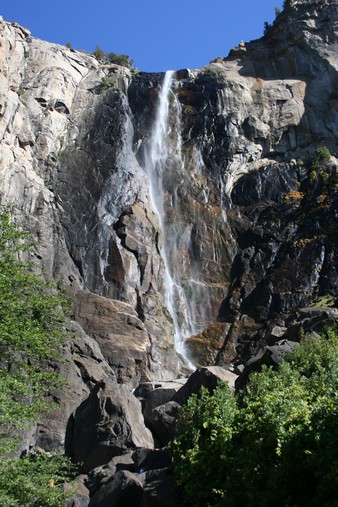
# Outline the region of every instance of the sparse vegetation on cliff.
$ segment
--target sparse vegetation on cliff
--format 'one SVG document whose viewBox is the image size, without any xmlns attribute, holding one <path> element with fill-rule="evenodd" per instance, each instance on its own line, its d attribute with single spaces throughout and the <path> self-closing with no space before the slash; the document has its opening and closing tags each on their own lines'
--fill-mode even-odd
<svg viewBox="0 0 338 507">
<path fill-rule="evenodd" d="M 100 61 L 105 61 L 111 63 L 129 68 L 133 67 L 133 61 L 128 55 L 124 54 L 117 54 L 113 52 L 106 53 L 97 45 L 93 53 L 94 56 Z"/>
</svg>

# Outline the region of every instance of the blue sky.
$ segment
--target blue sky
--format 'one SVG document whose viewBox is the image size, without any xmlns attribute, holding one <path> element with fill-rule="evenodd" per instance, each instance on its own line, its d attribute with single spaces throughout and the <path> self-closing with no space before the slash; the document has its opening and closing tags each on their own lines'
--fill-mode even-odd
<svg viewBox="0 0 338 507">
<path fill-rule="evenodd" d="M 154 71 L 176 70 L 187 67 L 192 69 L 202 67 L 218 56 L 226 56 L 231 48 L 242 40 L 247 41 L 259 38 L 263 33 L 264 21 L 272 22 L 275 16 L 275 7 L 281 8 L 283 0 L 172 0 L 166 2 L 162 0 L 67 0 L 0 0 L 0 13 L 6 21 L 15 21 L 31 30 L 33 36 L 52 42 L 63 44 L 70 42 L 74 48 L 92 52 L 98 44 L 104 51 L 128 54 L 134 61 L 134 65 L 140 70 L 149 72 Z"/>
</svg>

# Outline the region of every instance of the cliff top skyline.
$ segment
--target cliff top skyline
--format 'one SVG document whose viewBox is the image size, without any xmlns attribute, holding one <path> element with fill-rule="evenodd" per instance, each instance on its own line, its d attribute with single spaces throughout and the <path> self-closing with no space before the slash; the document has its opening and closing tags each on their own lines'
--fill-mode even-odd
<svg viewBox="0 0 338 507">
<path fill-rule="evenodd" d="M 37 0 L 28 3 L 21 0 L 14 0 L 3 5 L 0 13 L 6 21 L 16 22 L 29 29 L 34 37 L 64 45 L 69 42 L 74 49 L 92 52 L 98 44 L 104 51 L 129 55 L 134 62 L 134 66 L 140 70 L 150 72 L 164 71 L 169 69 L 176 70 L 187 67 L 192 69 L 205 66 L 211 60 L 220 56 L 227 56 L 230 49 L 242 40 L 247 42 L 263 35 L 265 21 L 271 23 L 275 17 L 275 8 L 282 9 L 282 0 L 261 0 L 257 2 L 246 0 L 229 1 L 215 0 L 208 5 L 200 0 L 187 0 L 183 2 L 173 0 L 169 3 L 163 3 L 152 0 L 141 2 L 111 2 L 104 0 L 94 3 L 85 0 L 69 2 L 59 0 L 57 6 Z"/>
</svg>

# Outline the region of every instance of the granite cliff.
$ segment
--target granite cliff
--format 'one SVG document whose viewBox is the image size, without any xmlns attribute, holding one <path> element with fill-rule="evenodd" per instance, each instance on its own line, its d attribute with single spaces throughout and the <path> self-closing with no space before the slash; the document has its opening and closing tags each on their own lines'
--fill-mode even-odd
<svg viewBox="0 0 338 507">
<path fill-rule="evenodd" d="M 128 390 L 146 382 L 159 384 L 188 372 L 187 366 L 220 366 L 239 374 L 257 353 L 261 357 L 283 339 L 297 341 L 301 329 L 319 330 L 323 322 L 336 319 L 337 291 L 337 264 L 338 145 L 338 2 L 334 0 L 290 0 L 262 39 L 238 46 L 202 69 L 176 71 L 168 86 L 166 147 L 159 187 L 152 188 L 147 168 L 164 75 L 144 73 L 98 60 L 94 56 L 38 40 L 25 28 L 1 21 L 0 46 L 0 201 L 13 203 L 16 219 L 27 225 L 37 242 L 35 260 L 43 266 L 47 276 L 62 280 L 68 291 L 75 296 L 73 329 L 77 337 L 67 347 L 68 364 L 60 366 L 70 381 L 69 393 L 59 393 L 60 413 L 38 424 L 28 442 L 49 448 L 66 445 L 70 454 L 85 461 L 85 473 L 134 447 L 153 447 L 153 438 L 148 430 L 140 431 L 141 409 L 134 399 L 127 402 L 130 412 L 116 409 L 122 398 L 129 400 Z M 101 420 L 110 420 L 116 436 L 117 412 L 122 419 L 119 444 L 107 445 L 107 433 L 90 443 L 75 432 L 91 406 L 95 416 L 92 431 Z M 158 405 L 169 402 L 180 385 L 167 388 Z M 173 336 L 179 332 L 183 336 L 184 350 L 175 350 Z M 161 195 L 161 217 L 154 207 L 154 190 Z M 176 291 L 168 305 L 168 276 Z M 122 477 L 141 491 L 140 479 Z M 115 385 L 114 399 L 106 402 Z M 329 303 L 333 308 L 319 309 Z"/>
</svg>

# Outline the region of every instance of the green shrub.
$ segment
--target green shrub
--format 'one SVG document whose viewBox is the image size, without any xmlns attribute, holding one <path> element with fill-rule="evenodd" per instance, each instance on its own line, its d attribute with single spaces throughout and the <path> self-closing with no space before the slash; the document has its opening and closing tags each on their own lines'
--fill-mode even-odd
<svg viewBox="0 0 338 507">
<path fill-rule="evenodd" d="M 334 478 L 338 464 L 337 406 L 338 352 L 336 331 L 330 331 L 315 341 L 307 340 L 275 370 L 266 367 L 259 373 L 252 374 L 246 391 L 234 397 L 226 387 L 220 385 L 210 399 L 203 390 L 200 398 L 194 397 L 182 411 L 179 424 L 180 432 L 173 445 L 173 457 L 177 481 L 183 490 L 185 504 L 196 507 L 212 506 L 233 507 L 240 505 L 247 507 L 325 507 L 334 507 L 337 496 L 337 483 Z"/>
<path fill-rule="evenodd" d="M 36 267 L 32 262 L 21 260 L 22 255 L 29 255 L 34 247 L 29 235 L 12 222 L 9 208 L 0 212 L 0 378 L 0 434 L 3 438 L 14 429 L 19 429 L 35 419 L 40 412 L 50 406 L 43 398 L 50 390 L 59 386 L 62 382 L 58 374 L 52 369 L 46 369 L 45 362 L 59 359 L 63 341 L 66 335 L 63 325 L 66 315 L 70 310 L 68 301 L 57 288 L 54 282 L 45 280 L 42 274 L 36 273 Z M 0 443 L 0 454 L 2 449 Z"/>
<path fill-rule="evenodd" d="M 43 398 L 53 390 L 64 384 L 59 375 L 50 364 L 59 361 L 64 340 L 68 335 L 63 326 L 66 316 L 69 311 L 69 302 L 58 289 L 55 283 L 46 281 L 34 263 L 21 259 L 32 255 L 34 246 L 29 234 L 12 221 L 10 209 L 5 207 L 0 213 L 0 506 L 5 507 L 61 507 L 64 503 L 66 496 L 61 484 L 68 476 L 70 468 L 69 461 L 63 457 L 47 454 L 29 456 L 22 458 L 10 458 L 9 451 L 17 450 L 17 443 L 14 436 L 30 426 L 43 411 L 55 407 L 55 403 L 47 403 Z"/>
<path fill-rule="evenodd" d="M 105 52 L 97 45 L 95 49 L 92 54 L 93 54 L 98 61 L 101 61 L 106 60 L 107 56 Z"/>
<path fill-rule="evenodd" d="M 63 507 L 67 498 L 73 494 L 71 487 L 69 492 L 65 491 L 63 485 L 65 481 L 72 481 L 75 470 L 74 466 L 70 463 L 69 459 L 52 453 L 44 453 L 42 454 L 33 454 L 22 458 L 8 459 L 0 459 L 0 505 L 3 507 Z"/>
<path fill-rule="evenodd" d="M 118 54 L 111 52 L 107 54 L 107 57 L 110 63 L 111 63 L 119 65 L 126 67 L 132 67 L 133 63 L 133 61 L 128 55 L 122 54 Z"/>
<path fill-rule="evenodd" d="M 17 91 L 18 96 L 20 97 L 25 93 L 25 89 L 23 85 L 21 83 Z"/>
<path fill-rule="evenodd" d="M 206 389 L 202 387 L 199 398 L 195 395 L 189 398 L 187 406 L 182 409 L 179 420 L 179 437 L 173 442 L 172 447 L 176 472 L 179 484 L 184 487 L 185 497 L 192 501 L 188 505 L 205 506 L 212 500 L 216 501 L 219 496 L 219 488 L 221 484 L 224 471 L 224 459 L 231 454 L 234 425 L 236 414 L 236 403 L 234 397 L 228 388 L 227 384 L 220 384 L 211 397 Z"/>
<path fill-rule="evenodd" d="M 272 26 L 269 22 L 265 21 L 264 24 L 264 35 L 268 33 L 272 27 Z"/>
<path fill-rule="evenodd" d="M 312 170 L 318 170 L 331 156 L 331 154 L 327 147 L 320 147 L 315 150 L 315 151 L 313 155 L 311 156 L 310 161 L 310 166 Z"/>
<path fill-rule="evenodd" d="M 106 53 L 98 46 L 97 45 L 93 53 L 93 55 L 100 61 L 107 61 L 111 63 L 119 65 L 130 68 L 133 64 L 133 60 L 127 55 L 123 54 L 117 54 L 113 52 Z"/>
</svg>

